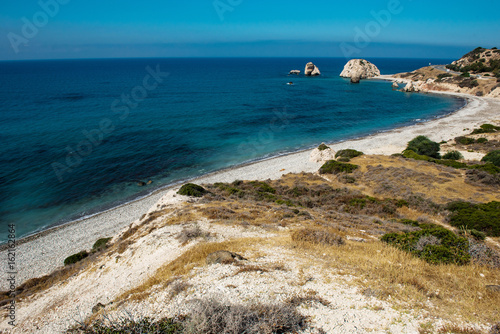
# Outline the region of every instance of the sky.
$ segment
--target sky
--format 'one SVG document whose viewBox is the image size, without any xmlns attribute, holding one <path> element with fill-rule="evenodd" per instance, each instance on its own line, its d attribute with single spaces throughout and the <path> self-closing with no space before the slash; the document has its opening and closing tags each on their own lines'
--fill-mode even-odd
<svg viewBox="0 0 500 334">
<path fill-rule="evenodd" d="M 0 60 L 86 58 L 142 57 L 335 57 L 357 58 L 362 57 L 458 58 L 475 47 L 500 47 L 500 0 L 484 0 L 477 6 L 469 1 L 409 0 L 360 0 L 340 1 L 326 0 L 308 1 L 286 0 L 147 0 L 139 1 L 117 0 L 18 0 L 0 2 Z"/>
</svg>

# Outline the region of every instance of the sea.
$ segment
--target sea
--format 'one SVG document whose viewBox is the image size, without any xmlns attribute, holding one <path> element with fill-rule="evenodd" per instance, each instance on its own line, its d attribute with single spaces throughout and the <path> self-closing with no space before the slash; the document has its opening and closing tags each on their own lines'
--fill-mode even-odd
<svg viewBox="0 0 500 334">
<path fill-rule="evenodd" d="M 323 142 L 336 142 L 368 135 L 441 117 L 459 109 L 465 104 L 464 100 L 441 95 L 404 93 L 392 90 L 390 82 L 367 80 L 355 85 L 339 76 L 347 60 L 343 58 L 143 58 L 139 59 L 94 59 L 70 60 L 0 61 L 0 243 L 7 242 L 8 224 L 14 224 L 18 238 L 108 209 L 147 195 L 156 190 L 201 175 L 242 164 L 313 147 Z M 448 64 L 452 59 L 377 59 L 369 59 L 385 74 L 411 71 L 429 64 Z M 321 77 L 303 77 L 304 65 L 311 60 L 321 70 Z M 301 75 L 288 75 L 289 70 L 301 69 Z"/>
</svg>

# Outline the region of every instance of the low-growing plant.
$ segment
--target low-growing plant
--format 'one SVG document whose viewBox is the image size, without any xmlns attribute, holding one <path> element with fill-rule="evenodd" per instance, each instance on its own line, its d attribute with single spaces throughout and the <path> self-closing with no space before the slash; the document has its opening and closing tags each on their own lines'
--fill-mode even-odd
<svg viewBox="0 0 500 334">
<path fill-rule="evenodd" d="M 500 150 L 490 151 L 486 156 L 483 157 L 481 161 L 486 162 L 492 163 L 494 165 L 498 167 L 500 167 Z"/>
<path fill-rule="evenodd" d="M 483 138 L 479 138 L 475 141 L 478 143 L 482 144 L 488 142 L 488 139 L 486 138 L 481 137 Z"/>
<path fill-rule="evenodd" d="M 318 150 L 321 151 L 325 150 L 329 148 L 326 144 L 323 143 L 318 146 Z"/>
<path fill-rule="evenodd" d="M 464 158 L 462 154 L 460 152 L 456 151 L 449 151 L 441 158 L 449 160 L 457 160 L 462 159 Z"/>
<path fill-rule="evenodd" d="M 113 319 L 109 320 L 111 321 L 98 320 L 91 324 L 81 323 L 67 330 L 66 333 L 91 334 L 111 334 L 134 333 L 163 334 L 179 334 L 183 333 L 182 323 L 178 320 L 171 318 L 165 318 L 156 321 L 150 318 L 143 318 L 135 319 L 129 316 Z"/>
<path fill-rule="evenodd" d="M 71 255 L 64 260 L 64 265 L 68 265 L 76 263 L 80 261 L 89 256 L 89 253 L 85 250 L 81 251 L 81 252 Z"/>
<path fill-rule="evenodd" d="M 420 155 L 425 155 L 434 158 L 439 159 L 440 157 L 439 153 L 440 149 L 440 144 L 430 140 L 430 139 L 425 136 L 418 136 L 409 142 L 407 146 L 407 150 L 411 150 Z"/>
<path fill-rule="evenodd" d="M 479 129 L 474 129 L 472 133 L 473 134 L 489 133 L 493 133 L 499 131 L 500 131 L 500 127 L 490 124 L 482 124 Z"/>
<path fill-rule="evenodd" d="M 475 140 L 476 139 L 463 136 L 460 136 L 455 138 L 455 141 L 457 144 L 468 145 L 475 143 Z"/>
<path fill-rule="evenodd" d="M 344 149 L 339 151 L 335 154 L 335 158 L 342 157 L 346 157 L 350 159 L 363 155 L 365 153 L 352 149 Z"/>
<path fill-rule="evenodd" d="M 177 194 L 186 196 L 197 197 L 201 197 L 208 192 L 207 191 L 207 190 L 201 186 L 191 183 L 187 183 L 182 186 L 177 193 Z"/>
<path fill-rule="evenodd" d="M 113 238 L 109 237 L 107 238 L 101 238 L 97 240 L 94 244 L 92 248 L 93 251 L 97 251 L 105 249 L 107 247 L 107 243 Z"/>
<path fill-rule="evenodd" d="M 403 234 L 393 233 L 385 234 L 380 240 L 412 254 L 432 264 L 453 264 L 462 265 L 467 264 L 470 260 L 470 256 L 468 252 L 468 242 L 466 238 L 460 237 L 443 227 L 432 224 L 419 224 L 421 230 L 417 231 L 403 233 Z"/>
<path fill-rule="evenodd" d="M 345 172 L 346 173 L 351 173 L 359 167 L 360 166 L 352 164 L 346 163 L 345 163 L 333 160 L 329 160 L 320 168 L 319 173 L 322 174 L 336 174 Z"/>
<path fill-rule="evenodd" d="M 486 233 L 487 235 L 496 237 L 500 235 L 500 202 L 494 201 L 487 203 L 475 204 L 467 202 L 453 202 L 448 204 L 446 208 L 452 212 L 449 218 L 450 224 L 456 227 L 462 227 L 468 229 L 474 229 Z"/>
</svg>

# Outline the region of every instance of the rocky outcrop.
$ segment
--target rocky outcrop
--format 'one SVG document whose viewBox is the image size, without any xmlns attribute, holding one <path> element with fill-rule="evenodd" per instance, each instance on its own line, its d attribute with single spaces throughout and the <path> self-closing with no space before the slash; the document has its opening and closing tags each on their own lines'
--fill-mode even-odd
<svg viewBox="0 0 500 334">
<path fill-rule="evenodd" d="M 300 74 L 300 70 L 292 70 L 288 73 L 291 75 L 294 74 L 295 75 L 299 75 Z"/>
<path fill-rule="evenodd" d="M 409 81 L 406 86 L 401 90 L 404 92 L 420 92 L 420 88 L 412 81 Z"/>
<path fill-rule="evenodd" d="M 316 66 L 311 62 L 310 62 L 306 64 L 305 69 L 305 75 L 308 76 L 317 76 L 321 74 L 317 66 Z"/>
<path fill-rule="evenodd" d="M 312 150 L 311 154 L 310 155 L 310 161 L 312 162 L 319 163 L 323 163 L 329 160 L 334 160 L 335 158 L 335 151 L 323 143 L 319 147 Z"/>
<path fill-rule="evenodd" d="M 360 79 L 364 79 L 373 77 L 381 75 L 379 69 L 373 64 L 366 60 L 362 59 L 351 59 L 345 66 L 340 76 L 348 78 L 354 78 L 359 77 Z"/>
<path fill-rule="evenodd" d="M 399 88 L 399 86 L 397 82 L 393 82 L 392 84 L 392 88 L 395 90 Z"/>
</svg>

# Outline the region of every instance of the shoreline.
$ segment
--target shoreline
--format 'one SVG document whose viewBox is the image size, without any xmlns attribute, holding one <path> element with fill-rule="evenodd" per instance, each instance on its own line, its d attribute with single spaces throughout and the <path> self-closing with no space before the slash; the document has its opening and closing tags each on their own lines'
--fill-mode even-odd
<svg viewBox="0 0 500 334">
<path fill-rule="evenodd" d="M 200 176 L 178 181 L 155 190 L 151 193 L 107 210 L 38 232 L 18 240 L 16 247 L 19 265 L 18 282 L 49 273 L 61 266 L 64 258 L 83 249 L 90 249 L 94 241 L 100 238 L 113 236 L 148 212 L 165 194 L 186 182 L 208 183 L 221 182 L 231 182 L 237 179 L 255 179 L 259 180 L 280 178 L 282 174 L 317 171 L 321 164 L 310 162 L 309 155 L 312 148 L 297 151 L 269 157 L 216 171 Z M 466 104 L 461 108 L 442 117 L 365 136 L 328 144 L 336 151 L 345 148 L 359 149 L 367 154 L 390 154 L 402 151 L 409 140 L 422 133 L 437 141 L 453 138 L 463 133 L 463 127 L 468 128 L 492 119 L 499 115 L 493 109 L 500 107 L 500 101 L 487 98 L 481 98 L 463 94 L 432 91 L 428 93 L 444 94 L 466 99 Z M 0 253 L 5 254 L 5 244 L 0 246 Z M 3 281 L 0 289 L 4 288 Z"/>
<path fill-rule="evenodd" d="M 224 173 L 274 159 L 305 152 L 314 149 L 317 145 L 312 146 L 291 151 L 285 151 L 246 161 L 229 167 L 225 167 L 202 175 L 184 178 L 158 187 L 145 194 L 129 197 L 129 199 L 125 199 L 122 203 L 110 205 L 106 208 L 78 218 L 71 218 L 59 222 L 53 223 L 48 226 L 29 233 L 16 240 L 16 245 L 21 245 L 62 229 L 89 219 L 91 219 L 107 213 L 116 210 L 133 203 L 144 200 L 161 192 L 166 192 L 188 182 L 194 182 L 198 180 Z M 408 124 L 383 130 L 378 130 L 371 133 L 350 137 L 336 141 L 326 143 L 331 146 L 372 137 L 381 134 L 413 126 L 422 124 L 447 117 L 454 114 L 467 107 L 469 100 L 466 96 L 454 96 L 464 102 L 462 106 L 448 113 L 424 120 L 423 122 L 418 121 Z M 0 243 L 0 252 L 4 251 L 8 248 L 7 241 Z M 385 76 L 367 79 L 367 80 L 376 79 L 382 81 L 394 81 L 390 79 L 380 78 Z M 424 93 L 436 93 L 436 95 L 444 95 L 439 92 L 421 92 Z"/>
<path fill-rule="evenodd" d="M 136 202 L 144 200 L 161 192 L 167 192 L 187 182 L 192 182 L 219 174 L 221 174 L 270 160 L 310 151 L 318 145 L 310 147 L 304 148 L 293 151 L 287 151 L 273 155 L 266 156 L 247 161 L 233 166 L 227 167 L 198 176 L 190 177 L 178 180 L 161 186 L 144 195 L 140 195 L 117 205 L 74 219 L 70 219 L 59 223 L 54 223 L 46 227 L 28 234 L 16 240 L 16 246 L 32 241 L 49 234 L 86 220 L 91 219 Z M 410 124 L 384 130 L 379 130 L 368 134 L 326 143 L 328 146 L 338 145 L 342 143 L 359 140 L 376 136 L 385 133 L 417 125 L 423 124 L 447 117 L 454 114 L 467 107 L 469 101 L 466 97 L 460 96 L 455 96 L 465 103 L 462 106 L 444 115 L 434 117 L 421 122 L 417 122 Z M 7 242 L 0 243 L 0 252 L 5 251 L 8 247 Z M 392 81 L 383 79 L 375 78 L 381 81 Z"/>
</svg>

